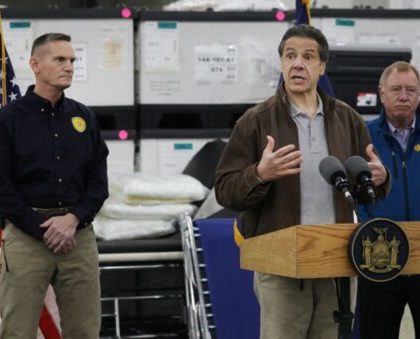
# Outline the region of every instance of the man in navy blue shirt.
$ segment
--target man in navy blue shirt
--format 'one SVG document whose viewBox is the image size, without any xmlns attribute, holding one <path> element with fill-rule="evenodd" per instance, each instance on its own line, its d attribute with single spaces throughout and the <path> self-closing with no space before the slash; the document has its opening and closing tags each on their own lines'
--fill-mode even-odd
<svg viewBox="0 0 420 339">
<path fill-rule="evenodd" d="M 0 337 L 10 339 L 36 339 L 37 327 L 47 287 L 50 283 L 54 289 L 60 314 L 63 339 L 95 339 L 99 338 L 100 320 L 100 293 L 97 246 L 91 222 L 108 196 L 106 160 L 108 151 L 93 113 L 81 103 L 65 97 L 64 92 L 72 83 L 74 54 L 70 36 L 59 33 L 48 33 L 37 38 L 33 43 L 30 64 L 35 76 L 35 85 L 29 87 L 25 96 L 4 107 L 0 112 L 0 213 L 4 219 L 0 279 L 0 314 L 1 318 Z"/>
</svg>

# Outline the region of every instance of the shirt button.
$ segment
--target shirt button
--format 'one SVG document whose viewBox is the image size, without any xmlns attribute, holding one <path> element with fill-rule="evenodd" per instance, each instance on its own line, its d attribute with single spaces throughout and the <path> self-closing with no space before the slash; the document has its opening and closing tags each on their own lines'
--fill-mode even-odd
<svg viewBox="0 0 420 339">
<path fill-rule="evenodd" d="M 52 111 L 51 116 L 54 117 L 55 115 L 54 111 L 53 113 Z"/>
<path fill-rule="evenodd" d="M 60 202 L 59 200 L 58 205 L 61 206 L 62 204 L 61 200 Z"/>
<path fill-rule="evenodd" d="M 44 112 L 46 110 L 43 108 L 41 108 L 41 112 Z"/>
<path fill-rule="evenodd" d="M 58 138 L 58 133 L 54 133 L 54 137 L 57 138 Z"/>
<path fill-rule="evenodd" d="M 61 184 L 62 180 L 61 178 L 60 178 L 58 178 L 58 182 L 60 182 Z"/>
<path fill-rule="evenodd" d="M 56 159 L 59 160 L 60 160 L 60 156 L 56 156 Z"/>
</svg>

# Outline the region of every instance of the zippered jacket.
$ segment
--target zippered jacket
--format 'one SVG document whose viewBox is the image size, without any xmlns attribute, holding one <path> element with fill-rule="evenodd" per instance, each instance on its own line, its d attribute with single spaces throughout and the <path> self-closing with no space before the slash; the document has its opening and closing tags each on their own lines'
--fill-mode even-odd
<svg viewBox="0 0 420 339">
<path fill-rule="evenodd" d="M 301 207 L 300 196 L 300 175 L 289 176 L 261 185 L 256 175 L 256 166 L 260 160 L 267 141 L 267 135 L 271 135 L 275 141 L 275 150 L 288 144 L 294 144 L 299 148 L 297 127 L 290 116 L 289 105 L 284 86 L 280 86 L 276 94 L 265 101 L 249 109 L 236 123 L 227 145 L 222 155 L 216 172 L 215 191 L 218 202 L 223 206 L 240 212 L 237 219 L 242 235 L 246 238 L 262 234 L 295 225 L 300 224 Z M 362 117 L 348 105 L 324 94 L 321 89 L 317 89 L 323 103 L 325 130 L 329 154 L 338 157 L 342 163 L 353 155 L 366 157 L 365 150 L 370 141 L 368 130 Z M 353 215 L 352 210 L 342 194 L 338 192 L 334 192 L 336 223 L 353 223 Z M 386 195 L 388 180 L 385 184 L 375 188 L 377 200 Z M 362 202 L 367 197 L 359 197 Z"/>
<path fill-rule="evenodd" d="M 359 211 L 360 221 L 365 221 L 372 218 L 378 217 L 391 219 L 395 221 L 420 221 L 420 116 L 417 112 L 415 128 L 409 139 L 405 154 L 398 141 L 392 135 L 386 120 L 383 109 L 379 117 L 369 122 L 368 126 L 372 139 L 374 145 L 383 163 L 388 169 L 391 175 L 391 189 L 389 195 L 384 199 L 374 204 L 360 206 Z"/>
</svg>

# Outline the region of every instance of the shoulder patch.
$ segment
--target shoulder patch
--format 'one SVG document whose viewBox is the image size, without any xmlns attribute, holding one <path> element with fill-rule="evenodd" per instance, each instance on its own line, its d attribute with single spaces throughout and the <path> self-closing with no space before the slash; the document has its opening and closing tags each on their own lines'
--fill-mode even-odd
<svg viewBox="0 0 420 339">
<path fill-rule="evenodd" d="M 82 133 L 86 130 L 86 123 L 84 119 L 80 117 L 73 117 L 71 120 L 72 124 L 74 128 L 77 132 Z"/>
</svg>

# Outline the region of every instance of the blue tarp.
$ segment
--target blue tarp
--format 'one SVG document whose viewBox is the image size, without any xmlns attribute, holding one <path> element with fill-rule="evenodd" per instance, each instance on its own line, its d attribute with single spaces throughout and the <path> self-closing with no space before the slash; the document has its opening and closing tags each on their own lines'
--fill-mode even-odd
<svg viewBox="0 0 420 339">
<path fill-rule="evenodd" d="M 216 328 L 217 339 L 259 339 L 259 306 L 253 290 L 253 272 L 240 269 L 239 250 L 234 241 L 233 232 L 233 227 L 234 219 L 200 219 L 193 222 L 200 230 L 204 261 L 206 265 L 206 271 L 212 306 Z"/>
</svg>

